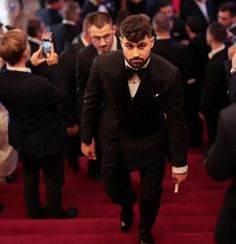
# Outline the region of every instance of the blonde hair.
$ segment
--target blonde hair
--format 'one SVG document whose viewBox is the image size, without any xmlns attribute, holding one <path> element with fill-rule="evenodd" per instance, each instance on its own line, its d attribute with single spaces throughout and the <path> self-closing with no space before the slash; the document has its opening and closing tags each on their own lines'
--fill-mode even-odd
<svg viewBox="0 0 236 244">
<path fill-rule="evenodd" d="M 3 60 L 11 65 L 14 65 L 20 61 L 23 55 L 23 54 L 27 47 L 27 38 L 26 33 L 19 29 L 14 29 L 12 30 L 11 30 L 2 35 L 0 39 L 0 58 L 1 56 Z"/>
</svg>

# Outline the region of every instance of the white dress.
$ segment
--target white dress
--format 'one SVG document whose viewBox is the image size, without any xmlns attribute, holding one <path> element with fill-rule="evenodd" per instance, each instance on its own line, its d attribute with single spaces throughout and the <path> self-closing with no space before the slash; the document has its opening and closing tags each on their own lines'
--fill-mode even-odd
<svg viewBox="0 0 236 244">
<path fill-rule="evenodd" d="M 20 15 L 21 10 L 19 1 L 17 0 L 0 0 L 0 11 L 1 9 L 0 18 L 0 22 L 4 24 L 5 25 L 9 25 L 14 27 L 18 27 L 18 19 Z"/>
<path fill-rule="evenodd" d="M 0 182 L 5 182 L 5 177 L 9 175 L 16 169 L 17 163 L 17 153 L 8 143 L 8 112 L 2 104 L 0 102 Z"/>
</svg>

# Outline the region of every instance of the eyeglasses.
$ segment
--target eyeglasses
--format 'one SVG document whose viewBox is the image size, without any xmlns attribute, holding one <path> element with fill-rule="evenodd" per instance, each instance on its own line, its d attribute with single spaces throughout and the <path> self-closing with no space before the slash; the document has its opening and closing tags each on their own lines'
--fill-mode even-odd
<svg viewBox="0 0 236 244">
<path fill-rule="evenodd" d="M 107 34 L 105 35 L 100 37 L 98 36 L 92 36 L 93 41 L 97 43 L 99 43 L 103 40 L 105 42 L 111 41 L 110 40 L 113 35 L 110 33 L 111 34 Z"/>
</svg>

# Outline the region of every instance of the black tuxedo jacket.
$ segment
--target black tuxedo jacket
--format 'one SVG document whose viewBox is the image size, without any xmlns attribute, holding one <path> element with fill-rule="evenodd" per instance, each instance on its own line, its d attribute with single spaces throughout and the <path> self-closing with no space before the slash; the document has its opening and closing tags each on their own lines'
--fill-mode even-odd
<svg viewBox="0 0 236 244">
<path fill-rule="evenodd" d="M 51 26 L 51 29 L 53 33 L 53 39 L 55 43 L 55 48 L 57 52 L 57 53 L 61 53 L 67 47 L 65 46 L 70 44 L 78 34 L 79 32 L 79 28 L 76 26 L 71 25 L 67 24 L 59 23 L 61 24 L 58 24 Z"/>
<path fill-rule="evenodd" d="M 71 44 L 68 48 L 63 51 L 60 56 L 60 66 L 62 70 L 64 76 L 65 86 L 67 88 L 68 94 L 68 98 L 64 104 L 62 106 L 65 122 L 68 127 L 73 125 L 78 124 L 77 108 L 76 101 L 76 66 L 77 61 L 76 60 L 77 54 L 81 49 L 85 47 L 80 37 L 77 38 L 77 43 L 75 43 Z"/>
<path fill-rule="evenodd" d="M 204 80 L 202 92 L 202 110 L 206 117 L 217 118 L 219 114 L 220 110 L 229 104 L 229 101 L 227 93 L 227 86 L 225 66 L 225 63 L 228 59 L 227 50 L 225 47 L 225 49 L 219 52 L 215 55 L 214 55 L 212 59 L 208 61 L 206 68 L 205 78 Z"/>
<path fill-rule="evenodd" d="M 166 59 L 174 65 L 178 67 L 181 73 L 182 79 L 185 80 L 186 76 L 186 70 L 188 59 L 187 51 L 187 47 L 183 45 L 172 39 L 165 39 L 161 40 L 156 40 L 153 49 L 152 47 L 152 52 L 159 55 L 164 58 Z"/>
<path fill-rule="evenodd" d="M 232 182 L 227 191 L 225 195 L 224 201 L 220 216 L 218 220 L 215 236 L 217 243 L 222 243 L 231 244 L 236 243 L 236 152 L 235 148 L 236 136 L 235 126 L 236 122 L 236 106 L 235 104 L 225 109 L 220 113 L 218 125 L 218 129 L 215 143 L 214 144 L 208 153 L 206 167 L 209 174 L 211 176 L 215 179 L 218 180 L 232 179 Z"/>
<path fill-rule="evenodd" d="M 66 93 L 64 88 L 62 85 L 62 78 L 59 74 L 59 69 L 57 64 L 44 69 L 48 73 L 42 74 L 48 77 L 37 76 L 31 73 L 6 70 L 0 73 L 0 100 L 9 112 L 9 142 L 17 151 L 41 157 L 58 152 L 65 143 L 65 130 L 61 116 L 58 109 L 58 103 L 66 99 Z"/>
<path fill-rule="evenodd" d="M 82 117 L 82 143 L 90 144 L 97 129 L 100 140 L 100 145 L 102 150 L 103 160 L 111 163 L 119 157 L 124 158 L 130 170 L 134 170 L 154 162 L 154 163 L 163 162 L 163 158 L 166 154 L 168 144 L 171 162 L 177 167 L 186 165 L 186 135 L 182 97 L 182 87 L 178 70 L 167 61 L 158 56 L 152 54 L 146 73 L 143 77 L 135 97 L 131 100 L 122 51 L 118 51 L 98 56 L 92 67 L 84 99 L 84 105 Z M 165 121 L 164 111 L 168 119 Z"/>
</svg>

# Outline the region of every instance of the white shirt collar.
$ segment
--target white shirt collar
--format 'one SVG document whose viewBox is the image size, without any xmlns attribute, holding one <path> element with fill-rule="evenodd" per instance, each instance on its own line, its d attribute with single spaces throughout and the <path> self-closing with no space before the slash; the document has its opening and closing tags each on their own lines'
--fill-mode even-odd
<svg viewBox="0 0 236 244">
<path fill-rule="evenodd" d="M 225 45 L 223 44 L 219 47 L 220 48 L 214 49 L 210 52 L 208 54 L 208 58 L 211 59 L 219 52 L 222 51 L 225 47 Z"/>
<path fill-rule="evenodd" d="M 81 33 L 80 38 L 85 47 L 89 45 L 89 44 L 83 36 Z"/>
<path fill-rule="evenodd" d="M 156 40 L 168 40 L 172 38 L 170 37 L 164 37 L 156 36 Z"/>
<path fill-rule="evenodd" d="M 117 51 L 118 47 L 117 49 L 117 39 L 115 35 L 113 35 L 113 43 L 109 51 L 109 52 L 112 51 Z M 98 52 L 98 54 L 103 54 L 100 52 Z"/>
<path fill-rule="evenodd" d="M 111 47 L 110 51 L 117 51 L 117 39 L 115 35 L 113 35 L 113 43 Z"/>
<path fill-rule="evenodd" d="M 29 36 L 28 35 L 28 39 L 27 37 L 28 41 L 30 41 L 39 45 L 41 45 L 41 40 L 37 38 Z"/>
<path fill-rule="evenodd" d="M 31 69 L 26 67 L 14 67 L 7 64 L 7 70 L 12 71 L 24 72 L 31 73 Z"/>
<path fill-rule="evenodd" d="M 146 62 L 141 68 L 137 69 L 136 69 L 131 66 L 130 65 L 125 58 L 125 67 L 127 68 L 128 67 L 134 70 L 139 70 L 140 69 L 147 68 L 147 67 L 150 62 L 150 57 Z"/>
<path fill-rule="evenodd" d="M 69 25 L 76 26 L 76 22 L 74 21 L 63 19 L 62 23 L 65 24 Z"/>
</svg>

